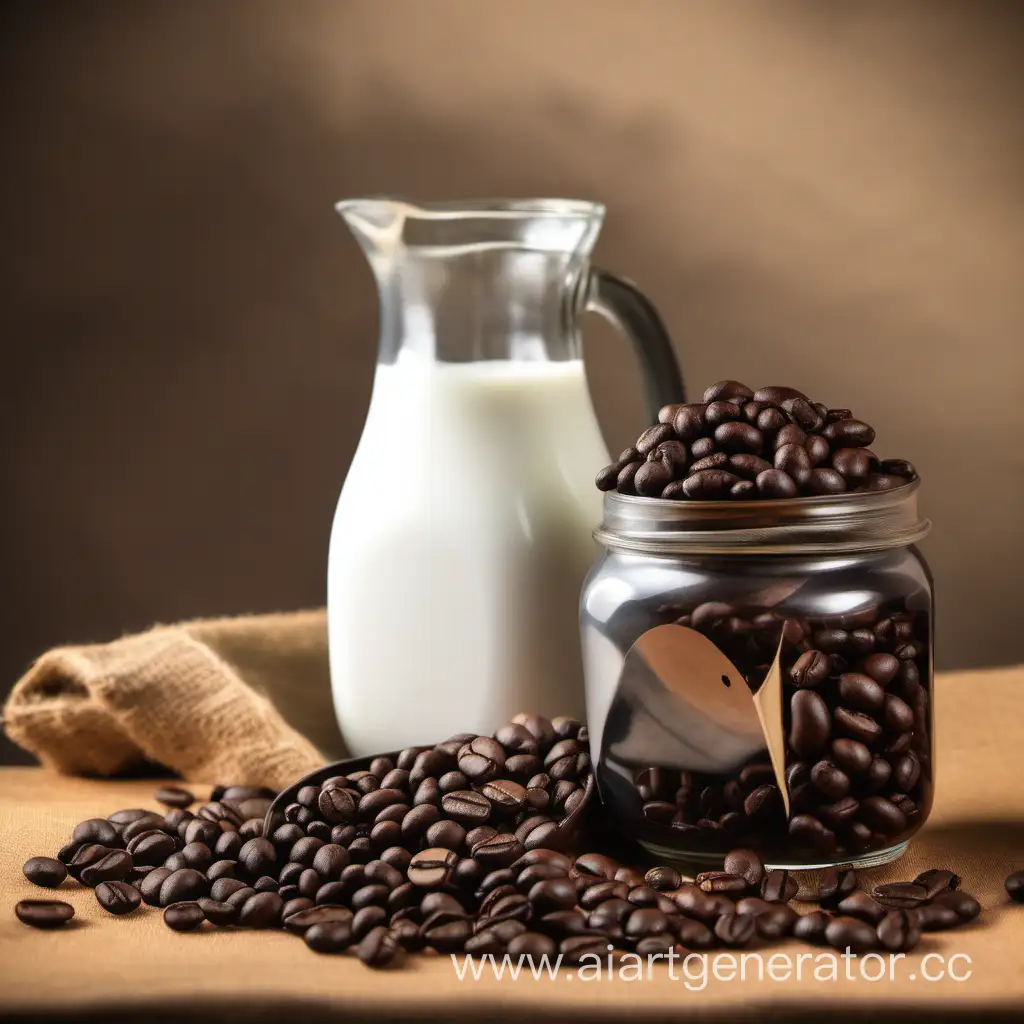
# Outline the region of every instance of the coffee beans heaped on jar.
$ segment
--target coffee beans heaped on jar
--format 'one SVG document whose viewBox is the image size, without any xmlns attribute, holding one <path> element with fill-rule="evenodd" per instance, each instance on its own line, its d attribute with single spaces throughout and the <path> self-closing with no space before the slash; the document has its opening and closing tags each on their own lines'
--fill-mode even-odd
<svg viewBox="0 0 1024 1024">
<path fill-rule="evenodd" d="M 829 408 L 790 387 L 768 387 L 755 391 L 738 382 L 726 380 L 707 388 L 700 403 L 664 406 L 659 413 L 659 423 L 645 430 L 635 443 L 596 476 L 599 490 L 674 500 L 759 500 L 887 490 L 904 485 L 918 476 L 912 464 L 902 459 L 880 460 L 868 447 L 875 440 L 875 430 L 843 408 Z"/>
<path fill-rule="evenodd" d="M 214 799 L 191 812 L 115 812 L 101 827 L 95 820 L 80 827 L 58 861 L 101 866 L 114 851 L 132 860 L 123 836 L 136 820 L 169 842 L 162 848 L 132 835 L 127 844 L 166 854 L 163 864 L 131 863 L 129 879 L 98 880 L 95 891 L 98 903 L 114 916 L 136 912 L 144 904 L 159 908 L 169 929 L 192 932 L 228 927 L 283 929 L 299 936 L 317 954 L 331 955 L 354 949 L 362 962 L 375 969 L 398 964 L 404 954 L 430 947 L 438 952 L 561 958 L 566 965 L 608 955 L 608 947 L 644 955 L 771 942 L 790 936 L 860 952 L 881 947 L 902 952 L 913 948 L 922 932 L 957 926 L 976 917 L 981 909 L 952 872 L 937 867 L 906 881 L 859 890 L 856 871 L 840 868 L 824 873 L 817 891 L 821 909 L 800 917 L 790 905 L 798 886 L 789 871 L 766 871 L 759 852 L 747 847 L 728 851 L 723 871 L 707 872 L 691 882 L 669 865 L 641 871 L 599 852 L 579 852 L 580 833 L 560 827 L 564 810 L 585 793 L 590 777 L 587 731 L 573 720 L 521 715 L 492 738 L 461 734 L 433 747 L 404 749 L 394 760 L 378 758 L 366 769 L 301 788 L 274 832 L 263 838 L 263 818 L 274 794 L 219 787 Z M 73 918 L 73 907 L 58 900 L 22 900 L 14 910 L 22 922 L 39 928 L 58 927 Z M 50 885 L 60 873 L 44 858 L 26 864 L 26 878 Z M 461 770 L 455 803 L 446 817 L 441 778 Z M 209 850 L 200 867 L 183 866 L 180 855 L 193 843 Z M 656 769 L 649 769 L 642 784 L 652 796 L 666 784 Z M 1010 895 L 1021 892 L 1020 875 L 1006 880 Z M 486 825 L 478 808 L 477 795 L 488 800 Z M 750 772 L 746 783 L 756 785 L 765 773 Z M 398 830 L 381 835 L 381 823 L 395 824 Z M 558 780 L 550 769 L 568 761 Z M 547 799 L 520 799 L 531 791 Z M 601 813 L 595 801 L 587 812 Z"/>
<path fill-rule="evenodd" d="M 930 807 L 933 789 L 930 650 L 928 617 L 900 600 L 866 607 L 853 613 L 819 618 L 788 617 L 772 609 L 710 601 L 691 608 L 664 605 L 658 610 L 665 624 L 683 625 L 707 636 L 738 670 L 753 692 L 762 685 L 777 651 L 780 655 L 785 749 L 785 778 L 791 809 L 787 817 L 776 775 L 765 750 L 727 775 L 616 761 L 607 749 L 597 770 L 599 780 L 631 773 L 635 792 L 635 828 L 642 839 L 694 853 L 722 853 L 742 843 L 770 856 L 801 857 L 809 863 L 850 858 L 891 848 L 915 832 Z"/>
</svg>

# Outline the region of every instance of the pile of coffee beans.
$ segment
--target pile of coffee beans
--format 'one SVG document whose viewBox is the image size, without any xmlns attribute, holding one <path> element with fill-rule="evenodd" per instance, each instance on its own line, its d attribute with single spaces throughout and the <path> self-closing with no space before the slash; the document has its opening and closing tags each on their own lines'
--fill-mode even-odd
<svg viewBox="0 0 1024 1024">
<path fill-rule="evenodd" d="M 605 771 L 632 774 L 642 820 L 636 823 L 642 838 L 693 852 L 723 850 L 739 842 L 791 861 L 794 851 L 802 851 L 811 861 L 830 860 L 886 849 L 915 832 L 931 805 L 932 789 L 929 640 L 925 618 L 898 601 L 845 615 L 819 619 L 785 616 L 771 609 L 708 601 L 682 613 L 678 606 L 662 608 L 664 620 L 692 628 L 709 637 L 743 674 L 752 691 L 761 686 L 782 639 L 781 661 L 786 742 L 786 778 L 791 808 L 787 819 L 772 765 L 765 752 L 727 776 L 644 765 L 599 764 L 599 780 Z"/>
<path fill-rule="evenodd" d="M 863 892 L 853 868 L 829 868 L 803 898 L 819 905 L 801 916 L 790 904 L 799 894 L 797 880 L 786 870 L 767 870 L 756 850 L 729 851 L 722 868 L 685 880 L 673 866 L 655 866 L 645 873 L 598 852 L 577 854 L 543 845 L 553 809 L 581 792 L 578 778 L 552 779 L 550 769 L 562 762 L 561 776 L 585 774 L 585 731 L 571 720 L 524 717 L 490 737 L 457 737 L 436 747 L 405 750 L 395 761 L 378 757 L 371 767 L 300 791 L 284 825 L 264 839 L 263 818 L 273 794 L 244 787 L 220 787 L 195 814 L 179 806 L 164 815 L 136 808 L 80 823 L 56 859 L 35 856 L 24 865 L 27 878 L 45 887 L 59 887 L 67 875 L 94 887 L 99 905 L 116 916 L 133 913 L 143 904 L 162 908 L 166 926 L 179 931 L 213 928 L 286 929 L 319 954 L 353 950 L 368 967 L 385 967 L 416 951 L 562 958 L 566 964 L 614 950 L 648 954 L 741 947 L 794 937 L 840 949 L 910 951 L 925 931 L 954 927 L 977 918 L 981 908 L 949 870 L 933 869 L 908 882 L 883 884 Z M 22 900 L 14 910 L 23 923 L 42 928 L 60 927 L 73 917 L 73 907 L 59 900 Z M 536 758 L 544 769 L 523 784 L 508 776 L 524 774 L 527 761 Z M 1021 898 L 1023 871 L 1007 880 L 1007 890 Z"/>
<path fill-rule="evenodd" d="M 917 477 L 915 468 L 905 460 L 879 460 L 868 446 L 875 440 L 875 429 L 854 417 L 849 409 L 829 408 L 791 387 L 771 386 L 754 391 L 742 383 L 726 379 L 706 389 L 701 403 L 663 406 L 659 414 L 659 423 L 649 428 L 595 479 L 599 490 L 656 498 L 683 500 L 757 500 L 884 490 L 900 487 Z"/>
</svg>

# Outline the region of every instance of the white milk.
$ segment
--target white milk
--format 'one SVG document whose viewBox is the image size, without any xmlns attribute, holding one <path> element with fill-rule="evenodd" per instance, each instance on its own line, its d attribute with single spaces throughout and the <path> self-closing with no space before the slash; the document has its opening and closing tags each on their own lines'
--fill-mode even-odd
<svg viewBox="0 0 1024 1024">
<path fill-rule="evenodd" d="M 595 472 L 609 461 L 588 395 L 582 361 L 438 363 L 404 355 L 397 364 L 378 366 L 365 429 L 339 501 L 332 532 L 328 576 L 328 610 L 331 670 L 336 712 L 349 749 L 356 755 L 439 741 L 459 731 L 491 732 L 519 710 L 584 717 L 578 622 L 579 591 L 598 550 L 590 534 L 601 517 L 601 496 L 592 483 Z"/>
</svg>

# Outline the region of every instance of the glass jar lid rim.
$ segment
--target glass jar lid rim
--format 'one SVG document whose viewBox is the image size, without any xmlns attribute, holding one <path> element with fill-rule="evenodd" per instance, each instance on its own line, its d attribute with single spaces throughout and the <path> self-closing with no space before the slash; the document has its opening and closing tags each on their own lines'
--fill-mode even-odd
<svg viewBox="0 0 1024 1024">
<path fill-rule="evenodd" d="M 757 501 L 695 501 L 656 499 L 607 492 L 604 498 L 604 519 L 594 536 L 607 547 L 652 553 L 763 554 L 804 554 L 894 548 L 916 543 L 928 533 L 931 523 L 918 515 L 917 500 L 918 480 L 892 490 Z"/>
</svg>

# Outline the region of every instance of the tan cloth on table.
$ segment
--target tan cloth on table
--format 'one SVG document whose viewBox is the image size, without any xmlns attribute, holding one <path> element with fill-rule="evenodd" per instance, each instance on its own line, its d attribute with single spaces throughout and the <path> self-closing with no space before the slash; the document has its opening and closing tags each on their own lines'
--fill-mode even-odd
<svg viewBox="0 0 1024 1024">
<path fill-rule="evenodd" d="M 655 964 L 649 979 L 584 981 L 567 968 L 555 980 L 496 978 L 459 982 L 448 956 L 417 955 L 387 974 L 365 968 L 354 955 L 326 957 L 311 953 L 300 939 L 284 932 L 202 928 L 191 935 L 173 932 L 162 923 L 160 911 L 147 907 L 120 919 L 101 910 L 92 891 L 67 881 L 56 894 L 31 886 L 20 869 L 27 856 L 56 852 L 78 821 L 126 807 L 152 807 L 152 781 L 58 779 L 41 769 L 0 769 L 0 982 L 0 1012 L 32 1019 L 135 1021 L 378 1021 L 551 1022 L 713 1020 L 883 1021 L 1020 1019 L 1024 1009 L 1024 906 L 1009 903 L 1002 882 L 1011 870 L 1024 868 L 1024 715 L 1024 668 L 940 676 L 936 681 L 937 789 L 933 813 L 902 861 L 862 874 L 862 885 L 909 878 L 926 868 L 947 867 L 963 875 L 963 888 L 979 897 L 982 917 L 968 927 L 926 935 L 917 949 L 895 965 L 894 981 L 876 958 L 865 961 L 866 976 L 886 975 L 876 982 L 860 979 L 856 960 L 850 982 L 843 961 L 836 981 L 814 981 L 814 960 L 805 961 L 802 979 L 759 980 L 755 968 L 742 980 L 708 975 L 704 990 L 688 988 L 678 962 L 673 981 L 666 964 Z M 52 933 L 26 928 L 9 910 L 16 899 L 55 895 L 75 905 L 77 924 Z M 768 962 L 773 953 L 814 958 L 828 950 L 790 941 L 753 948 Z M 947 967 L 968 980 L 924 980 Z"/>
<path fill-rule="evenodd" d="M 146 761 L 164 765 L 190 780 L 284 787 L 342 752 L 331 701 L 324 611 L 315 611 L 196 621 L 153 629 L 104 644 L 56 648 L 41 656 L 15 686 L 4 709 L 5 728 L 10 739 L 39 758 L 43 764 L 68 774 L 119 775 Z"/>
</svg>

